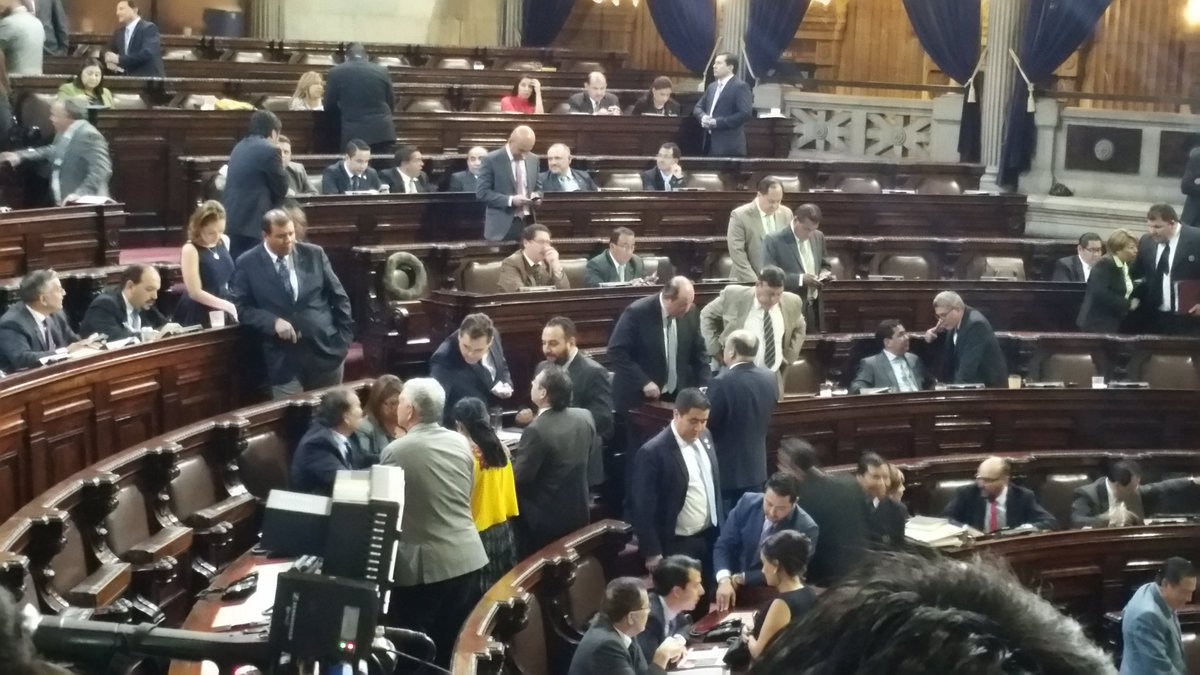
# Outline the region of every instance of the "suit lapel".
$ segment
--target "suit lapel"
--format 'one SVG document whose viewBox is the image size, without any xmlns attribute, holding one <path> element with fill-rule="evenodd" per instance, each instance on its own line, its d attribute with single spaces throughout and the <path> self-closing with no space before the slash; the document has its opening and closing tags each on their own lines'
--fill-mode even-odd
<svg viewBox="0 0 1200 675">
<path fill-rule="evenodd" d="M 900 390 L 900 384 L 896 379 L 894 371 L 891 365 L 890 358 L 886 353 L 882 353 L 877 356 L 881 365 L 881 369 L 890 387 L 898 391 Z"/>
</svg>

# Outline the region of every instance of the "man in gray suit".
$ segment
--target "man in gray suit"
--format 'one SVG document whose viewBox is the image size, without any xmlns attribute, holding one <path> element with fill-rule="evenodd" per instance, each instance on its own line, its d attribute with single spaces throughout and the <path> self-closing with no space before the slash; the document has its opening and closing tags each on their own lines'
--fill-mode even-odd
<svg viewBox="0 0 1200 675">
<path fill-rule="evenodd" d="M 865 389 L 886 388 L 891 392 L 908 392 L 917 391 L 927 388 L 930 384 L 927 372 L 921 360 L 914 354 L 909 353 L 909 336 L 903 325 L 897 319 L 889 319 L 881 322 L 875 335 L 882 345 L 882 351 L 861 360 L 856 375 L 849 388 L 850 393 L 855 394 L 861 393 Z"/>
<path fill-rule="evenodd" d="M 43 73 L 45 30 L 40 20 L 30 12 L 20 0 L 0 0 L 0 48 L 5 56 L 8 75 L 39 75 Z"/>
<path fill-rule="evenodd" d="M 1121 623 L 1123 650 L 1120 675 L 1183 675 L 1189 672 L 1185 661 L 1182 635 L 1177 612 L 1191 602 L 1197 588 L 1197 572 L 1192 562 L 1180 557 L 1170 557 L 1165 560 L 1154 582 L 1147 583 L 1138 588 L 1122 611 Z"/>
<path fill-rule="evenodd" d="M 750 203 L 738 207 L 731 212 L 727 235 L 727 245 L 732 264 L 731 278 L 739 282 L 754 282 L 764 264 L 763 242 L 765 236 L 787 229 L 792 220 L 792 211 L 787 207 L 782 205 L 783 187 L 780 181 L 770 176 L 759 181 L 756 198 Z"/>
<path fill-rule="evenodd" d="M 33 14 L 41 21 L 45 32 L 44 49 L 45 54 L 59 56 L 66 55 L 69 42 L 69 36 L 68 19 L 61 0 L 29 0 Z"/>
<path fill-rule="evenodd" d="M 457 634 L 475 602 L 476 572 L 486 564 L 488 558 L 473 520 L 471 502 L 474 474 L 473 455 L 464 436 L 440 426 L 446 395 L 441 385 L 431 378 L 413 378 L 404 383 L 397 406 L 398 423 L 410 431 L 384 448 L 379 463 L 404 469 L 405 506 L 401 526 L 403 532 L 395 565 L 395 581 L 389 611 L 389 625 L 426 632 L 437 646 L 437 663 L 447 668 Z"/>
<path fill-rule="evenodd" d="M 538 411 L 535 418 L 523 432 L 512 461 L 519 504 L 518 551 L 523 559 L 555 540 L 587 525 L 589 521 L 589 459 L 597 442 L 595 425 L 590 412 L 582 408 L 569 407 L 572 401 L 572 383 L 564 368 L 552 364 L 540 369 L 531 386 L 531 398 Z"/>
<path fill-rule="evenodd" d="M 1149 484 L 1142 484 L 1140 466 L 1133 459 L 1123 459 L 1106 466 L 1106 475 L 1087 485 L 1082 486 L 1074 490 L 1070 523 L 1072 528 L 1095 527 L 1116 527 L 1142 524 L 1146 517 L 1157 513 L 1184 512 L 1194 510 L 1194 506 L 1189 508 L 1200 494 L 1200 478 L 1176 478 Z"/>
<path fill-rule="evenodd" d="M 112 169 L 107 142 L 101 133 L 86 120 L 87 103 L 79 98 L 56 100 L 51 106 L 50 121 L 57 135 L 52 144 L 15 153 L 9 152 L 0 155 L 0 160 L 16 165 L 27 160 L 43 160 L 51 162 L 51 189 L 56 204 L 70 203 L 83 196 L 109 197 L 109 185 Z"/>
<path fill-rule="evenodd" d="M 0 371 L 11 371 L 38 366 L 42 358 L 78 351 L 85 347 L 97 347 L 94 336 L 82 339 L 72 330 L 62 309 L 65 296 L 60 280 L 52 270 L 34 270 L 24 277 L 19 286 L 19 302 L 13 304 L 0 318 Z"/>
<path fill-rule="evenodd" d="M 534 222 L 533 208 L 542 195 L 535 191 L 539 164 L 538 157 L 532 153 L 536 138 L 532 128 L 522 125 L 513 130 L 506 145 L 490 153 L 484 158 L 476 188 L 476 196 L 486 205 L 484 231 L 484 238 L 493 241 L 518 240 L 525 225 Z"/>
<path fill-rule="evenodd" d="M 817 309 L 818 295 L 824 284 L 834 279 L 830 264 L 826 259 L 826 250 L 823 233 L 818 230 L 822 213 L 816 204 L 807 203 L 797 207 L 790 226 L 765 237 L 764 242 L 764 264 L 780 267 L 786 274 L 786 290 L 798 294 L 805 302 L 805 316 L 808 327 L 819 333 L 820 324 Z"/>
</svg>

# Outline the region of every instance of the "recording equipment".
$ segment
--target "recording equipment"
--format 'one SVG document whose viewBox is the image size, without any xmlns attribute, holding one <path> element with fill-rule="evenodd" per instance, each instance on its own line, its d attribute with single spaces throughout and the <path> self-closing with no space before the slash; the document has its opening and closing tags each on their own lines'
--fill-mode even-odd
<svg viewBox="0 0 1200 675">
<path fill-rule="evenodd" d="M 279 575 L 269 638 L 270 649 L 274 662 L 302 660 L 317 660 L 323 662 L 354 661 L 370 652 L 380 609 L 379 587 L 372 583 L 290 571 Z"/>
</svg>

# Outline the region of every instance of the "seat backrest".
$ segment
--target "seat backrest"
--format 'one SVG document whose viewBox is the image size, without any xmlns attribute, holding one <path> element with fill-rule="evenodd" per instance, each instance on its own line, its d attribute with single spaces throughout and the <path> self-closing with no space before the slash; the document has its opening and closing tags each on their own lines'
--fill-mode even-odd
<svg viewBox="0 0 1200 675">
<path fill-rule="evenodd" d="M 583 633 L 591 619 L 601 608 L 604 598 L 606 582 L 603 569 L 598 559 L 593 556 L 589 556 L 579 561 L 576 567 L 574 581 L 567 591 L 570 608 L 571 626 Z"/>
<path fill-rule="evenodd" d="M 412 100 L 405 108 L 405 112 L 447 112 L 451 110 L 450 104 L 446 101 L 442 99 L 425 97 Z"/>
<path fill-rule="evenodd" d="M 447 69 L 464 69 L 469 70 L 473 68 L 473 64 L 469 59 L 460 57 L 452 57 L 450 58 L 444 58 L 437 63 L 436 68 Z"/>
<path fill-rule="evenodd" d="M 928 513 L 919 515 L 941 516 L 955 495 L 958 489 L 965 485 L 973 483 L 975 481 L 960 479 L 935 480 L 929 491 Z"/>
<path fill-rule="evenodd" d="M 240 51 L 235 53 L 233 61 L 239 63 L 263 63 L 266 59 L 262 51 Z"/>
<path fill-rule="evenodd" d="M 854 275 L 852 271 L 847 270 L 840 255 L 835 253 L 827 252 L 824 260 L 829 264 L 832 272 L 837 279 L 853 279 Z"/>
<path fill-rule="evenodd" d="M 848 176 L 844 178 L 835 186 L 842 191 L 850 193 L 873 194 L 879 194 L 883 191 L 880 182 L 875 177 Z"/>
<path fill-rule="evenodd" d="M 310 65 L 321 65 L 334 66 L 334 58 L 332 54 L 313 53 L 309 53 L 304 56 L 303 63 Z"/>
<path fill-rule="evenodd" d="M 542 62 L 530 60 L 515 60 L 506 64 L 503 69 L 509 71 L 515 71 L 536 72 L 541 70 L 543 66 Z"/>
<path fill-rule="evenodd" d="M 1063 382 L 1070 385 L 1090 386 L 1092 376 L 1099 375 L 1099 369 L 1090 353 L 1056 353 L 1048 356 L 1042 361 L 1040 371 L 1034 375 L 1038 380 L 1046 382 Z"/>
<path fill-rule="evenodd" d="M 571 288 L 585 288 L 585 279 L 587 258 L 569 258 L 560 261 L 563 267 L 564 273 L 568 280 Z"/>
<path fill-rule="evenodd" d="M 499 274 L 501 263 L 497 262 L 471 262 L 463 272 L 460 289 L 466 292 L 490 294 L 499 292 L 498 287 Z"/>
<path fill-rule="evenodd" d="M 208 462 L 199 456 L 192 456 L 177 463 L 178 474 L 168 487 L 172 510 L 180 520 L 186 523 L 193 513 L 217 503 L 221 498 L 218 488 L 217 478 Z"/>
<path fill-rule="evenodd" d="M 945 195 L 958 195 L 962 194 L 962 189 L 956 178 L 944 176 L 931 176 L 921 180 L 916 189 L 918 194 Z"/>
<path fill-rule="evenodd" d="M 291 100 L 291 96 L 276 96 L 269 96 L 263 99 L 261 106 L 264 110 L 275 112 L 288 111 Z"/>
<path fill-rule="evenodd" d="M 1152 354 L 1143 361 L 1136 379 L 1147 382 L 1154 388 L 1195 389 L 1200 388 L 1200 375 L 1197 371 L 1197 361 L 1193 356 L 1184 354 Z"/>
<path fill-rule="evenodd" d="M 501 112 L 501 105 L 500 100 L 494 97 L 477 97 L 472 103 L 470 107 L 471 111 L 485 113 L 497 113 Z"/>
<path fill-rule="evenodd" d="M 642 183 L 640 175 L 635 172 L 612 172 L 606 174 L 603 179 L 603 188 L 610 188 L 627 189 L 631 191 L 642 191 Z"/>
<path fill-rule="evenodd" d="M 1021 258 L 998 256 L 987 256 L 985 259 L 985 268 L 983 272 L 983 276 L 992 277 L 1000 277 L 1011 278 L 1015 280 L 1022 281 L 1026 278 L 1024 262 Z"/>
<path fill-rule="evenodd" d="M 720 174 L 716 172 L 690 172 L 687 177 L 687 187 L 694 188 L 701 188 L 711 191 L 721 191 L 725 189 L 725 185 L 721 178 Z"/>
<path fill-rule="evenodd" d="M 381 56 L 374 59 L 376 63 L 385 67 L 386 68 L 395 68 L 408 67 L 410 64 L 406 57 L 402 56 Z"/>
<path fill-rule="evenodd" d="M 567 101 L 563 101 L 551 107 L 553 108 L 549 112 L 556 114 L 566 114 L 571 112 L 569 103 Z M 640 188 L 640 179 L 639 181 L 639 190 Z"/>
<path fill-rule="evenodd" d="M 524 675 L 549 675 L 549 668 L 544 624 L 540 604 L 536 597 L 530 594 L 528 604 L 527 625 L 514 636 L 510 648 L 513 659 Z"/>
<path fill-rule="evenodd" d="M 149 509 L 144 495 L 137 485 L 123 485 L 117 493 L 117 507 L 106 517 L 107 535 L 106 540 L 111 550 L 119 557 L 123 556 L 130 548 L 151 537 L 149 526 Z"/>
<path fill-rule="evenodd" d="M 875 273 L 883 275 L 897 275 L 909 280 L 929 279 L 933 277 L 931 266 L 929 262 L 925 257 L 918 255 L 883 255 L 875 261 Z"/>
<path fill-rule="evenodd" d="M 1089 483 L 1094 479 L 1085 473 L 1077 473 L 1065 474 L 1053 473 L 1046 476 L 1038 492 L 1037 497 L 1039 503 L 1056 518 L 1059 530 L 1069 528 L 1073 494 L 1076 489 Z"/>
<path fill-rule="evenodd" d="M 194 51 L 190 49 L 172 49 L 164 52 L 162 56 L 163 60 L 197 61 L 198 58 Z"/>
<path fill-rule="evenodd" d="M 669 265 L 669 259 L 660 257 L 647 257 L 643 259 L 643 273 L 648 276 L 657 274 L 660 266 L 660 261 L 666 261 L 666 265 Z"/>
<path fill-rule="evenodd" d="M 50 582 L 51 587 L 59 593 L 67 593 L 87 577 L 89 573 L 87 560 L 82 539 L 74 521 L 69 521 L 67 526 L 64 530 L 64 542 L 62 550 L 51 560 L 50 566 L 54 574 Z"/>
<path fill-rule="evenodd" d="M 309 176 L 308 181 L 313 190 L 317 194 L 321 194 L 323 179 L 322 173 L 312 173 L 307 175 Z"/>
<path fill-rule="evenodd" d="M 272 489 L 286 489 L 289 481 L 290 453 L 283 437 L 273 431 L 254 435 L 248 439 L 246 448 L 238 458 L 239 474 L 243 484 L 250 493 L 259 499 L 265 499 Z"/>
<path fill-rule="evenodd" d="M 803 190 L 801 180 L 799 175 L 784 175 L 772 174 L 766 177 L 779 181 L 781 184 L 785 193 L 797 193 Z"/>
<path fill-rule="evenodd" d="M 731 257 L 727 253 L 720 256 L 716 264 L 715 276 L 718 278 L 730 278 L 732 273 L 733 266 Z"/>
<path fill-rule="evenodd" d="M 148 108 L 147 104 L 140 94 L 130 93 L 115 93 L 113 96 L 113 109 L 136 110 L 143 110 Z"/>
</svg>

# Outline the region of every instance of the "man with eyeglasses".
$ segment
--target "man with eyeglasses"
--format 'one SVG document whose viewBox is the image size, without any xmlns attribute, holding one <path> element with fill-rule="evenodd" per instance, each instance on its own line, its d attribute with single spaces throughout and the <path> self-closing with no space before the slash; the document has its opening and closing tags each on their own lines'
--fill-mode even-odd
<svg viewBox="0 0 1200 675">
<path fill-rule="evenodd" d="M 611 232 L 608 250 L 588 260 L 585 273 L 585 286 L 591 288 L 599 287 L 603 284 L 624 283 L 639 285 L 657 282 L 657 274 L 646 275 L 643 260 L 635 252 L 635 233 L 628 228 L 618 227 Z"/>
<path fill-rule="evenodd" d="M 1099 260 L 1103 254 L 1104 250 L 1102 241 L 1099 235 L 1093 232 L 1084 233 L 1079 239 L 1077 247 L 1077 254 L 1064 257 L 1056 261 L 1052 276 L 1052 281 L 1065 282 L 1087 282 L 1092 268 Z"/>
<path fill-rule="evenodd" d="M 882 345 L 882 351 L 861 360 L 856 375 L 849 388 L 850 394 L 858 394 L 866 390 L 885 388 L 890 392 L 914 392 L 927 388 L 929 383 L 926 370 L 920 358 L 909 351 L 909 335 L 903 325 L 897 319 L 886 319 L 879 324 L 875 336 Z"/>
<path fill-rule="evenodd" d="M 958 294 L 952 291 L 943 291 L 936 296 L 933 302 L 937 324 L 924 333 L 926 342 L 941 341 L 945 351 L 941 381 L 956 384 L 982 384 L 988 387 L 1006 387 L 1008 374 L 1006 362 L 992 327 L 982 313 L 966 305 Z"/>
<path fill-rule="evenodd" d="M 958 489 L 944 513 L 951 522 L 968 525 L 984 533 L 1016 528 L 1047 530 L 1056 528 L 1056 519 L 1038 503 L 1032 490 L 1010 483 L 1011 461 L 1005 458 L 993 456 L 984 460 L 979 466 L 974 484 L 968 484 Z"/>
</svg>

